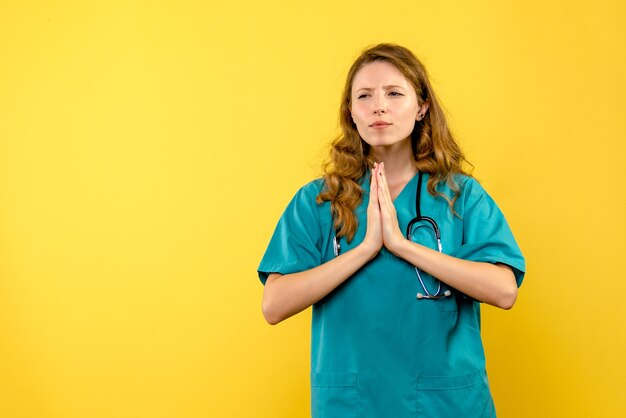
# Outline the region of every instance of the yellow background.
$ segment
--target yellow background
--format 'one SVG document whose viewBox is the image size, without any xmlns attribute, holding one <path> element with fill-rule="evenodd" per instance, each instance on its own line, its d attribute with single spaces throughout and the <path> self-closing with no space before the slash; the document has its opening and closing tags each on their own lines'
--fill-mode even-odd
<svg viewBox="0 0 626 418">
<path fill-rule="evenodd" d="M 272 328 L 264 322 L 260 308 L 262 288 L 255 271 L 282 210 L 299 187 L 320 174 L 319 165 L 336 130 L 339 96 L 347 69 L 363 47 L 386 40 L 410 47 L 425 62 L 462 146 L 476 168 L 474 172 L 505 213 L 527 258 L 528 274 L 512 312 L 484 306 L 483 333 L 492 390 L 500 417 L 625 417 L 626 334 L 624 330 L 626 282 L 623 265 L 626 254 L 625 189 L 626 8 L 624 1 L 369 1 L 98 1 L 0 2 L 0 418 L 309 417 L 309 310 Z"/>
</svg>

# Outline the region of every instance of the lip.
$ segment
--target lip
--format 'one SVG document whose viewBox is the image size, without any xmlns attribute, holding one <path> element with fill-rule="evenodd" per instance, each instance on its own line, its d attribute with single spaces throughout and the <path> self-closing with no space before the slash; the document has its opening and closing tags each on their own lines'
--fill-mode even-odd
<svg viewBox="0 0 626 418">
<path fill-rule="evenodd" d="M 381 129 L 391 125 L 392 124 L 387 122 L 381 121 L 376 121 L 369 126 L 376 129 Z"/>
</svg>

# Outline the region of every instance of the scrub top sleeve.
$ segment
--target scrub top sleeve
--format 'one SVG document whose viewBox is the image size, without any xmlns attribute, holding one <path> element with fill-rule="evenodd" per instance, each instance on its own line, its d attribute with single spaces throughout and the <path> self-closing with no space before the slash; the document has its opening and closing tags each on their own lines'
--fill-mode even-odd
<svg viewBox="0 0 626 418">
<path fill-rule="evenodd" d="M 268 275 L 274 273 L 288 274 L 307 270 L 319 266 L 322 262 L 322 236 L 319 218 L 319 208 L 315 200 L 319 192 L 319 182 L 311 182 L 300 189 L 292 199 L 279 220 L 269 244 L 257 270 L 261 282 L 265 285 Z"/>
<path fill-rule="evenodd" d="M 525 261 L 520 249 L 503 214 L 495 202 L 475 179 L 469 179 L 464 186 L 466 197 L 466 207 L 463 217 L 463 239 L 462 244 L 453 255 L 456 257 L 472 261 L 482 262 L 499 263 L 505 264 L 511 267 L 514 273 L 518 287 L 522 284 L 525 273 Z"/>
</svg>

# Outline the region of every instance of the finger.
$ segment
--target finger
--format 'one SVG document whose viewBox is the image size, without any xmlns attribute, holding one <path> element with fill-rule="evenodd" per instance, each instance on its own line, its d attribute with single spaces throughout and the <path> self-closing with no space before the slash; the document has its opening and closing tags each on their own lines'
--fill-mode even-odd
<svg viewBox="0 0 626 418">
<path fill-rule="evenodd" d="M 377 191 L 377 181 L 376 176 L 377 168 L 375 163 L 374 168 L 371 169 L 370 194 L 375 194 L 373 193 Z"/>
<path fill-rule="evenodd" d="M 380 180 L 380 164 L 376 164 L 376 169 L 374 178 L 374 182 L 376 185 L 376 189 L 377 191 L 380 190 L 380 185 L 381 187 Z"/>
<path fill-rule="evenodd" d="M 379 167 L 379 175 L 377 176 L 377 180 L 379 185 L 378 190 L 378 199 L 380 203 L 381 209 L 384 209 L 385 211 L 390 210 L 388 206 L 391 201 L 390 196 L 388 190 L 388 185 L 386 179 L 384 175 L 384 162 Z"/>
<path fill-rule="evenodd" d="M 375 168 L 373 168 L 371 172 L 370 193 L 370 204 L 378 206 L 378 197 L 379 189 L 377 175 L 378 168 L 375 163 Z"/>
<path fill-rule="evenodd" d="M 387 213 L 389 210 L 388 205 L 388 201 L 386 195 L 384 191 L 384 186 L 381 181 L 379 176 L 379 186 L 377 192 L 377 198 L 381 212 Z"/>
<path fill-rule="evenodd" d="M 380 186 L 378 190 L 378 199 L 380 203 L 381 216 L 383 220 L 383 223 L 386 223 L 393 228 L 392 225 L 397 224 L 397 220 L 395 208 L 392 200 L 390 194 L 389 189 L 384 172 L 384 164 L 381 168 L 381 174 L 378 179 Z"/>
<path fill-rule="evenodd" d="M 382 174 L 381 177 L 383 185 L 383 190 L 386 196 L 386 200 L 390 203 L 392 203 L 392 201 L 386 177 L 385 168 L 383 162 L 381 169 Z"/>
</svg>

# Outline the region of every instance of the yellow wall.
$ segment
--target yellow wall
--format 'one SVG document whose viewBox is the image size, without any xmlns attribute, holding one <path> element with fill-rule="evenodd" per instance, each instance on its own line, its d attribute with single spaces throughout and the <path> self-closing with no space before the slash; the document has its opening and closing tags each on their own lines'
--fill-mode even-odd
<svg viewBox="0 0 626 418">
<path fill-rule="evenodd" d="M 317 175 L 329 138 L 335 133 L 339 94 L 348 66 L 364 46 L 386 40 L 408 46 L 425 61 L 459 138 L 479 178 L 505 212 L 527 257 L 528 273 L 515 308 L 508 312 L 485 306 L 483 328 L 493 394 L 501 417 L 625 417 L 626 334 L 624 330 L 626 279 L 622 265 L 625 257 L 626 57 L 625 3 L 621 0 L 573 1 L 330 1 L 241 1 L 237 2 L 69 1 L 0 2 L 0 418 L 308 417 L 310 310 L 273 328 L 264 322 L 260 309 L 262 287 L 254 272 L 279 216 L 296 189 Z"/>
</svg>

